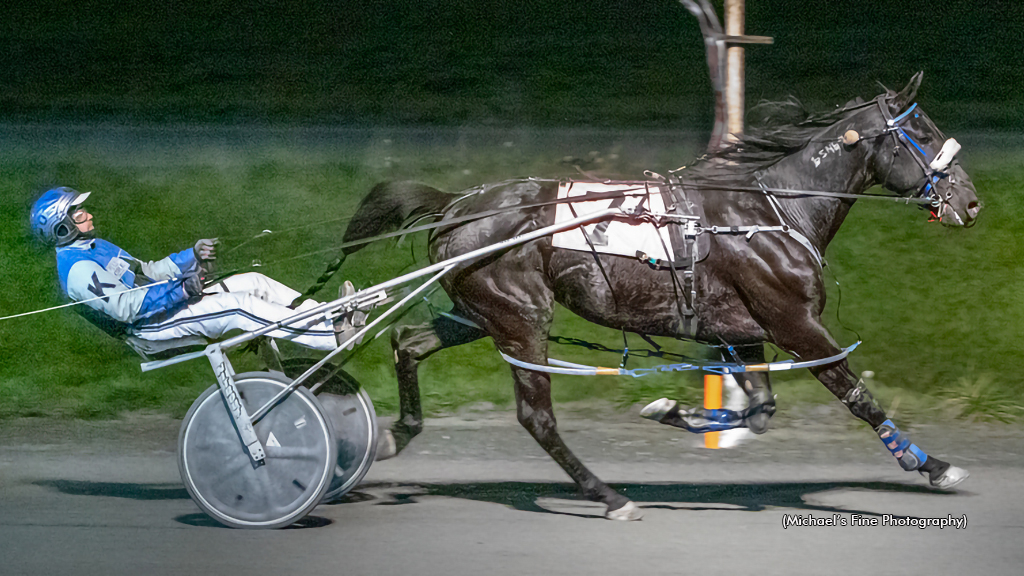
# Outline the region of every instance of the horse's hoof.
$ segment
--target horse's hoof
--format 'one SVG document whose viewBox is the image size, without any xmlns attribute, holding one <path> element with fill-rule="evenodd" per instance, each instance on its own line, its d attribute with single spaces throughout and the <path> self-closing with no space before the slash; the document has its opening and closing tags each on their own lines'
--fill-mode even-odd
<svg viewBox="0 0 1024 576">
<path fill-rule="evenodd" d="M 750 431 L 758 435 L 763 434 L 768 431 L 770 418 L 774 412 L 774 401 L 769 390 L 765 389 L 758 389 L 750 396 L 750 404 L 751 408 L 758 406 L 762 407 L 760 412 L 746 418 L 745 422 Z"/>
<path fill-rule="evenodd" d="M 752 433 L 758 435 L 764 434 L 768 429 L 769 419 L 768 415 L 760 414 L 749 418 L 746 421 L 747 426 Z"/>
<path fill-rule="evenodd" d="M 675 400 L 671 400 L 667 398 L 662 398 L 651 403 L 644 407 L 640 412 L 641 417 L 653 420 L 660 422 L 677 403 Z"/>
<path fill-rule="evenodd" d="M 397 453 L 397 444 L 391 431 L 386 429 L 379 436 L 376 456 L 375 460 L 378 461 L 385 460 L 395 456 Z"/>
<path fill-rule="evenodd" d="M 950 489 L 958 485 L 969 477 L 969 472 L 964 469 L 952 465 L 940 476 L 934 480 L 929 479 L 931 486 L 941 489 L 946 490 Z M 922 472 L 922 475 L 928 476 L 926 473 Z"/>
<path fill-rule="evenodd" d="M 628 501 L 625 505 L 615 510 L 608 510 L 605 516 L 607 519 L 621 521 L 634 521 L 641 520 L 643 515 L 642 510 L 631 501 Z"/>
</svg>

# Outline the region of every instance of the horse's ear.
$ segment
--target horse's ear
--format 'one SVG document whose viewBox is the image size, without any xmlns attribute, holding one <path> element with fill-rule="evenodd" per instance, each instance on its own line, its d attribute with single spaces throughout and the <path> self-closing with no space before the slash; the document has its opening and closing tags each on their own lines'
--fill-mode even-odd
<svg viewBox="0 0 1024 576">
<path fill-rule="evenodd" d="M 901 110 L 908 106 L 913 101 L 920 86 L 923 76 L 923 71 L 918 71 L 911 79 L 905 88 L 897 95 L 893 102 L 893 107 L 897 110 Z"/>
</svg>

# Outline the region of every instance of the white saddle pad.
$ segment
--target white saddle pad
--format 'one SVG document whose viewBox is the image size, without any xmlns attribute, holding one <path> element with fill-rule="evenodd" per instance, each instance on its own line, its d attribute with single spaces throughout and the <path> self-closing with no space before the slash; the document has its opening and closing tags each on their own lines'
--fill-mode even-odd
<svg viewBox="0 0 1024 576">
<path fill-rule="evenodd" d="M 554 234 L 553 243 L 554 247 L 591 252 L 592 248 L 581 230 L 585 230 L 595 250 L 600 253 L 635 257 L 638 250 L 652 257 L 664 260 L 672 260 L 671 255 L 666 253 L 666 248 L 671 251 L 671 241 L 667 228 L 660 229 L 649 223 L 631 223 L 623 221 L 605 221 Z M 649 197 L 648 210 L 657 213 L 665 213 L 665 208 L 659 187 L 652 186 L 648 197 L 643 183 L 611 183 L 568 182 L 559 184 L 558 199 L 580 196 L 590 193 L 602 193 L 622 191 L 629 195 L 624 198 L 619 198 L 563 203 L 557 205 L 555 221 L 559 223 L 605 209 L 617 202 L 625 209 L 634 208 Z"/>
</svg>

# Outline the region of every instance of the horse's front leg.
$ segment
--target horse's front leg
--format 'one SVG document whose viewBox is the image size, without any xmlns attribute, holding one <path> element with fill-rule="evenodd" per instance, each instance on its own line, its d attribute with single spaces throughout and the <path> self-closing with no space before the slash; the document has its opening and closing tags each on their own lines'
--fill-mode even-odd
<svg viewBox="0 0 1024 576">
<path fill-rule="evenodd" d="M 910 441 L 908 434 L 902 431 L 886 415 L 864 383 L 852 372 L 845 359 L 835 363 L 811 368 L 812 373 L 856 416 L 871 425 L 886 447 L 896 458 L 903 469 L 909 471 L 917 470 L 928 476 L 930 485 L 948 490 L 966 479 L 969 475 L 967 471 L 929 455 Z M 816 316 L 807 316 L 802 324 L 791 323 L 784 328 L 772 331 L 776 334 L 776 344 L 797 354 L 804 360 L 829 357 L 840 353 L 840 348 Z"/>
<path fill-rule="evenodd" d="M 399 418 L 380 437 L 376 459 L 381 460 L 397 455 L 423 429 L 423 420 L 417 368 L 421 362 L 434 353 L 443 349 L 471 342 L 485 336 L 482 330 L 455 321 L 440 315 L 430 322 L 413 326 L 398 326 L 392 332 L 391 339 L 399 388 L 400 412 Z"/>
<path fill-rule="evenodd" d="M 857 417 L 869 423 L 879 436 L 885 446 L 896 458 L 903 469 L 909 471 L 917 470 L 928 476 L 931 485 L 943 489 L 949 489 L 960 483 L 970 475 L 967 471 L 927 454 L 915 444 L 910 441 L 908 434 L 900 430 L 894 422 L 888 418 L 862 380 L 857 378 L 849 368 L 848 363 L 844 360 L 837 363 L 812 369 L 812 373 Z M 837 347 L 831 354 L 840 352 Z"/>
</svg>

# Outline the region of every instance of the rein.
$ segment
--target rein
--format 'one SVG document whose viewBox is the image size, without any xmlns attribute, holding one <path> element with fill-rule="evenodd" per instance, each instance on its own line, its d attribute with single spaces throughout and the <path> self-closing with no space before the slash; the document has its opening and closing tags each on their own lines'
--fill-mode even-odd
<svg viewBox="0 0 1024 576">
<path fill-rule="evenodd" d="M 276 261 L 270 264 L 285 262 L 320 254 L 333 252 L 378 241 L 465 223 L 490 217 L 525 210 L 573 202 L 624 198 L 628 196 L 643 196 L 648 194 L 649 180 L 617 180 L 605 179 L 597 182 L 633 184 L 636 188 L 610 192 L 596 193 L 524 205 L 499 208 L 407 228 L 393 232 L 343 243 L 329 248 L 313 251 Z M 874 199 L 906 204 L 935 205 L 931 199 L 875 194 L 855 194 L 840 192 L 778 188 L 765 186 L 740 186 L 723 184 L 719 185 L 685 180 L 685 186 L 699 189 L 744 192 L 766 192 L 796 196 L 824 197 L 850 199 Z M 293 301 L 293 305 L 318 293 L 340 268 L 346 259 L 344 254 L 331 261 L 315 282 Z M 558 183 L 566 180 L 560 179 L 527 178 L 502 181 L 499 185 L 521 182 Z M 447 209 L 480 192 L 475 191 L 461 196 L 449 203 Z M 668 186 L 668 180 L 651 172 Z M 821 261 L 820 254 L 817 259 Z"/>
<path fill-rule="evenodd" d="M 862 140 L 892 133 L 895 143 L 907 149 L 924 172 L 925 183 L 916 196 L 895 196 L 879 194 L 854 194 L 842 192 L 792 189 L 763 186 L 745 186 L 688 181 L 683 182 L 688 187 L 709 190 L 764 193 L 849 199 L 879 199 L 938 208 L 949 204 L 948 199 L 938 195 L 933 184 L 949 177 L 948 173 L 939 170 L 926 163 L 927 156 L 921 146 L 909 136 L 900 124 L 917 107 L 916 103 L 895 118 L 889 114 L 886 104 L 894 96 L 880 95 L 873 100 L 840 109 L 844 112 L 877 106 L 886 120 L 887 128 L 878 133 L 858 138 Z M 637 185 L 635 189 L 597 193 L 524 205 L 500 208 L 405 228 L 397 231 L 352 241 L 267 263 L 255 261 L 252 265 L 220 274 L 221 279 L 248 269 L 285 262 L 325 253 L 333 252 L 378 241 L 465 223 L 509 213 L 565 203 L 619 198 L 648 194 L 649 180 L 618 180 L 604 179 L 597 182 L 631 184 Z M 300 295 L 293 304 L 316 294 L 333 276 L 345 261 L 346 255 L 342 254 L 330 263 L 314 284 Z M 86 300 L 0 318 L 0 321 L 73 306 L 91 301 Z M 521 182 L 556 183 L 566 180 L 556 179 L 527 178 L 507 180 L 492 186 Z M 271 231 L 265 230 L 224 253 L 230 253 L 255 240 L 270 235 Z M 465 194 L 450 202 L 444 209 L 450 209 L 464 199 L 484 191 L 480 190 Z M 669 185 L 668 179 L 654 173 L 649 173 Z M 283 232 L 307 227 L 311 224 L 287 229 Z M 952 210 L 953 216 L 960 220 L 959 216 Z M 895 160 L 894 153 L 889 173 Z M 669 171 L 674 174 L 683 169 Z M 338 218 L 324 222 L 346 219 Z"/>
<path fill-rule="evenodd" d="M 525 210 L 573 202 L 623 198 L 629 196 L 642 196 L 648 194 L 649 180 L 616 180 L 607 179 L 596 181 L 604 184 L 614 183 L 635 184 L 636 188 L 611 192 L 597 193 L 524 205 L 495 209 L 402 229 L 398 231 L 346 242 L 332 247 L 309 252 L 273 262 L 273 264 L 299 259 L 319 254 L 333 252 L 378 241 L 469 222 L 494 216 Z M 855 194 L 840 192 L 753 186 L 721 185 L 703 182 L 699 183 L 687 180 L 684 185 L 697 189 L 744 192 L 766 192 L 796 196 L 828 197 L 833 198 L 883 200 L 906 204 L 933 205 L 932 199 L 875 194 Z M 344 260 L 344 255 L 331 262 L 326 270 L 316 282 L 321 288 L 340 267 Z M 523 182 L 558 183 L 567 180 L 556 179 L 526 178 L 528 179 L 506 180 L 499 184 Z M 450 207 L 479 192 L 473 192 L 459 197 L 447 206 Z M 302 294 L 307 298 L 319 291 L 311 288 Z"/>
<path fill-rule="evenodd" d="M 906 204 L 932 204 L 931 199 L 876 194 L 855 194 L 849 193 L 779 188 L 764 186 L 743 186 L 704 184 L 694 184 L 694 187 L 712 190 L 728 191 L 757 192 L 765 191 L 777 194 L 786 194 L 794 196 L 811 196 L 854 199 L 871 199 L 886 200 Z"/>
<path fill-rule="evenodd" d="M 72 302 L 61 305 L 51 307 L 12 315 L 3 317 L 0 317 L 0 321 L 22 317 L 55 310 L 66 308 L 95 301 L 109 299 L 114 293 L 118 295 L 145 289 L 182 279 L 177 277 L 135 287 L 121 291 L 91 298 L 84 300 Z"/>
<path fill-rule="evenodd" d="M 904 145 L 924 171 L 926 183 L 923 188 L 916 196 L 908 196 L 877 194 L 853 194 L 844 192 L 779 188 L 764 186 L 743 186 L 703 182 L 685 181 L 685 185 L 696 189 L 781 194 L 792 196 L 805 196 L 850 199 L 875 199 L 907 204 L 929 205 L 936 208 L 949 202 L 937 195 L 932 184 L 949 175 L 934 169 L 925 163 L 926 153 L 899 125 L 916 107 L 916 103 L 895 118 L 890 115 L 886 103 L 894 97 L 883 93 L 870 101 L 842 108 L 841 113 L 875 107 L 879 109 L 887 123 L 887 128 L 878 133 L 867 136 L 858 136 L 858 141 L 892 133 L 896 142 Z M 343 243 L 329 248 L 309 252 L 273 262 L 279 263 L 367 244 L 377 241 L 459 224 L 512 212 L 572 202 L 607 199 L 646 194 L 650 180 L 595 180 L 601 183 L 636 184 L 636 189 L 593 194 L 582 197 L 560 199 L 519 206 L 511 206 L 407 228 L 398 231 Z M 565 181 L 560 179 L 527 178 L 506 180 L 483 189 L 464 194 L 455 199 L 445 207 L 445 212 L 467 198 L 501 185 L 520 182 L 555 183 Z M 318 292 L 341 266 L 345 259 L 344 255 L 332 261 L 314 284 L 300 296 L 309 297 Z M 650 172 L 668 185 L 668 179 Z M 669 173 L 679 173 L 681 169 Z M 953 214 L 959 219 L 954 209 Z"/>
</svg>

